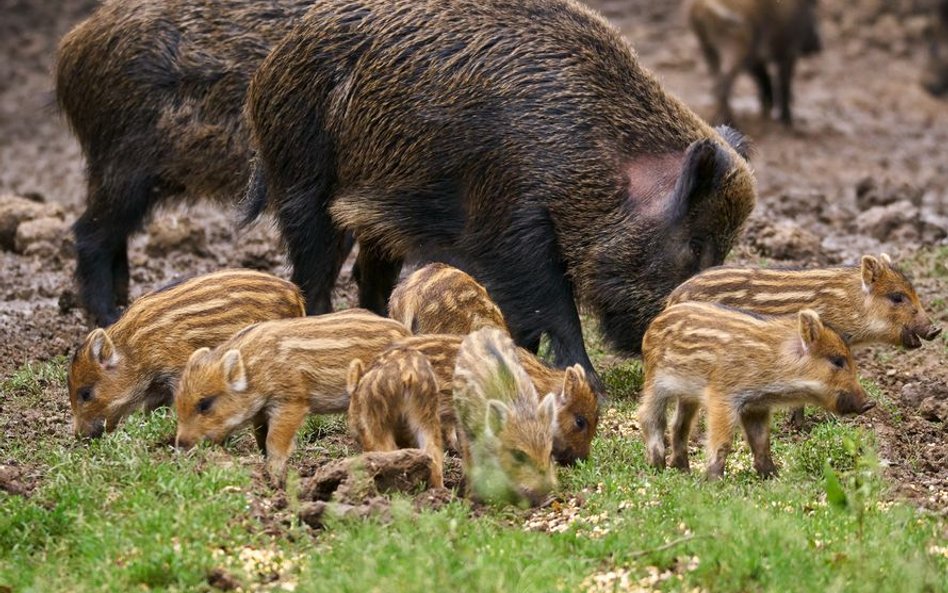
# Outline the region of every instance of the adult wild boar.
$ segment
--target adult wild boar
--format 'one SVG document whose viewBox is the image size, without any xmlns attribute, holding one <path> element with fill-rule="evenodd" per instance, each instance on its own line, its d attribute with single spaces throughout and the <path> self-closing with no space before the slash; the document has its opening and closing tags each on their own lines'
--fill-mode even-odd
<svg viewBox="0 0 948 593">
<path fill-rule="evenodd" d="M 74 225 L 77 255 L 77 276 L 82 304 L 98 326 L 113 323 L 128 300 L 129 270 L 127 247 L 129 235 L 140 230 L 146 217 L 158 206 L 182 198 L 213 198 L 222 202 L 235 201 L 244 193 L 249 171 L 249 139 L 241 114 L 250 77 L 272 46 L 315 0 L 107 0 L 87 19 L 70 31 L 60 43 L 55 74 L 57 103 L 80 143 L 87 163 L 87 208 Z"/>
<path fill-rule="evenodd" d="M 792 81 L 796 63 L 799 58 L 821 52 L 822 46 L 817 15 L 817 0 L 692 0 L 688 10 L 690 24 L 698 39 L 702 52 L 715 79 L 716 121 L 727 123 L 734 120 L 729 104 L 729 97 L 737 76 L 745 70 L 751 74 L 758 88 L 762 114 L 769 119 L 774 103 L 774 92 L 769 67 L 775 65 L 777 76 L 777 97 L 781 123 L 788 126 L 792 124 Z"/>
<path fill-rule="evenodd" d="M 712 129 L 640 66 L 632 49 L 600 15 L 573 0 L 330 0 L 317 4 L 275 48 L 254 75 L 246 104 L 258 157 L 251 218 L 269 204 L 276 213 L 294 271 L 312 312 L 324 310 L 338 270 L 345 229 L 354 231 L 360 243 L 361 305 L 382 311 L 404 257 L 449 261 L 481 282 L 501 308 L 517 343 L 536 350 L 542 333 L 549 334 L 558 366 L 580 362 L 599 386 L 583 344 L 576 299 L 597 315 L 609 340 L 624 352 L 638 352 L 645 328 L 673 287 L 702 269 L 722 262 L 756 201 L 755 181 L 744 154 L 743 138 L 729 128 Z"/>
</svg>

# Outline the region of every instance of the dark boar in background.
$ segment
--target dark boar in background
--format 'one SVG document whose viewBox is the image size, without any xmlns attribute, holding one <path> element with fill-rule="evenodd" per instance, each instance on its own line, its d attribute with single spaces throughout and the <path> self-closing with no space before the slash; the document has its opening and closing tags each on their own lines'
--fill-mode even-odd
<svg viewBox="0 0 948 593">
<path fill-rule="evenodd" d="M 75 27 L 61 40 L 55 74 L 57 102 L 77 137 L 86 159 L 88 187 L 87 208 L 74 225 L 77 254 L 77 277 L 82 303 L 98 326 L 113 323 L 128 298 L 129 271 L 127 244 L 129 235 L 141 229 L 146 216 L 157 206 L 178 198 L 209 198 L 233 202 L 243 195 L 249 172 L 249 142 L 241 111 L 251 74 L 295 18 L 300 17 L 313 0 L 108 0 L 93 15 Z"/>
<path fill-rule="evenodd" d="M 928 64 L 923 79 L 923 85 L 933 96 L 943 96 L 948 94 L 948 0 L 941 0 L 938 4 L 934 23 Z"/>
<path fill-rule="evenodd" d="M 713 130 L 639 65 L 632 49 L 603 18 L 580 3 L 568 0 L 332 0 L 319 3 L 274 49 L 254 76 L 246 103 L 258 158 L 251 218 L 269 204 L 276 213 L 294 270 L 312 311 L 323 308 L 338 272 L 344 230 L 353 230 L 361 246 L 359 263 L 363 305 L 385 304 L 404 257 L 449 261 L 481 282 L 500 306 L 517 343 L 536 350 L 542 333 L 549 334 L 558 366 L 580 362 L 599 386 L 583 344 L 577 299 L 597 315 L 610 342 L 625 352 L 638 352 L 645 328 L 674 287 L 703 268 L 723 262 L 756 200 L 754 176 L 743 156 L 743 139 L 731 129 Z"/>
<path fill-rule="evenodd" d="M 729 123 L 734 120 L 729 104 L 729 98 L 736 78 L 743 71 L 749 72 L 756 83 L 763 115 L 769 118 L 774 105 L 774 89 L 771 78 L 771 67 L 776 68 L 777 84 L 776 92 L 781 122 L 788 126 L 792 124 L 792 79 L 798 58 L 818 53 L 822 48 L 818 25 L 816 0 L 692 0 L 689 9 L 689 20 L 715 81 L 716 122 Z"/>
</svg>

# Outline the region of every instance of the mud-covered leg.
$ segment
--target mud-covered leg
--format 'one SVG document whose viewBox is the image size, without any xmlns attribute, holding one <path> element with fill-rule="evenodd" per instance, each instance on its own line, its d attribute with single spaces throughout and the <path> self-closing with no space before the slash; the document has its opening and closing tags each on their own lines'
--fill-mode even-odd
<svg viewBox="0 0 948 593">
<path fill-rule="evenodd" d="M 265 458 L 267 455 L 267 445 L 268 419 L 266 411 L 261 411 L 253 418 L 252 423 L 255 439 L 259 449 Z"/>
<path fill-rule="evenodd" d="M 76 276 L 81 303 L 97 326 L 107 326 L 119 318 L 120 311 L 117 305 L 127 302 L 128 286 L 127 240 L 130 234 L 140 227 L 150 205 L 150 185 L 144 182 L 129 185 L 124 188 L 105 188 L 91 177 L 89 183 L 88 207 L 73 225 L 77 259 Z"/>
<path fill-rule="evenodd" d="M 370 245 L 361 244 L 356 264 L 358 272 L 359 298 L 359 306 L 384 316 L 388 314 L 388 299 L 398 279 L 402 264 L 402 260 L 393 258 L 382 251 Z"/>
<path fill-rule="evenodd" d="M 792 126 L 793 120 L 791 108 L 792 100 L 792 83 L 795 67 L 795 58 L 788 56 L 781 59 L 778 63 L 778 88 L 779 94 L 778 98 L 780 113 L 780 121 L 786 126 Z"/>
<path fill-rule="evenodd" d="M 654 379 L 647 375 L 644 382 L 640 407 L 638 413 L 638 421 L 644 437 L 646 449 L 646 459 L 649 464 L 658 469 L 666 468 L 665 451 L 665 431 L 667 426 L 666 413 L 667 400 L 655 387 Z"/>
<path fill-rule="evenodd" d="M 418 447 L 424 451 L 432 460 L 432 466 L 430 476 L 430 486 L 433 488 L 444 488 L 443 471 L 444 445 L 442 439 L 440 423 L 435 426 L 421 427 L 415 427 L 414 432 Z"/>
<path fill-rule="evenodd" d="M 737 421 L 736 415 L 728 403 L 715 400 L 715 394 L 710 394 L 705 398 L 708 402 L 708 434 L 707 453 L 708 457 L 707 476 L 711 481 L 723 477 L 727 457 L 731 450 L 734 432 Z"/>
<path fill-rule="evenodd" d="M 749 65 L 748 69 L 752 76 L 757 87 L 762 114 L 765 118 L 769 118 L 773 109 L 774 101 L 774 93 L 771 78 L 766 63 L 762 61 L 756 61 Z"/>
<path fill-rule="evenodd" d="M 673 422 L 671 443 L 672 455 L 671 466 L 675 468 L 686 472 L 690 471 L 688 447 L 689 440 L 700 406 L 699 402 L 682 398 L 679 401 Z"/>
<path fill-rule="evenodd" d="M 748 443 L 753 453 L 755 470 L 763 478 L 769 478 L 778 472 L 772 459 L 770 443 L 770 410 L 749 410 L 742 413 L 741 420 Z"/>
<path fill-rule="evenodd" d="M 309 411 L 308 405 L 297 403 L 288 403 L 273 409 L 269 412 L 267 434 L 265 442 L 267 454 L 267 461 L 266 465 L 268 477 L 272 485 L 276 487 L 282 487 L 285 483 L 287 461 L 294 448 L 295 435 L 304 422 Z"/>
</svg>

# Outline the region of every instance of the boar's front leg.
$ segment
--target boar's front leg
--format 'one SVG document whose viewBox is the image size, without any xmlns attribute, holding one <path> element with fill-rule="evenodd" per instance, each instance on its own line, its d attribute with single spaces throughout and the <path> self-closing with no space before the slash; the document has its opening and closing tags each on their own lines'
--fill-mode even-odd
<svg viewBox="0 0 948 593">
<path fill-rule="evenodd" d="M 778 63 L 778 79 L 780 119 L 781 123 L 788 127 L 793 126 L 793 120 L 791 108 L 792 98 L 792 83 L 795 67 L 795 57 L 791 56 L 783 56 Z"/>
<path fill-rule="evenodd" d="M 269 414 L 269 419 L 265 444 L 267 459 L 266 465 L 268 477 L 272 486 L 281 488 L 285 485 L 287 460 L 294 450 L 295 435 L 304 422 L 309 412 L 309 406 L 305 403 L 286 403 L 272 409 Z"/>
</svg>

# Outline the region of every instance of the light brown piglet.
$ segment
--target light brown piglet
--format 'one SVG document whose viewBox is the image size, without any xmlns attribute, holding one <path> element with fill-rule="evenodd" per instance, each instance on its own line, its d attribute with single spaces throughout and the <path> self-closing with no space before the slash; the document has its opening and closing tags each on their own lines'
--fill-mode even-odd
<svg viewBox="0 0 948 593">
<path fill-rule="evenodd" d="M 203 439 L 219 442 L 243 425 L 252 423 L 258 444 L 266 457 L 268 474 L 274 485 L 283 485 L 287 460 L 293 449 L 295 435 L 309 413 L 324 414 L 346 412 L 350 404 L 346 384 L 348 367 L 354 359 L 369 360 L 381 353 L 395 340 L 409 335 L 407 329 L 400 323 L 361 309 L 355 309 L 320 316 L 261 323 L 247 328 L 213 350 L 207 348 L 196 351 L 189 360 L 175 394 L 175 404 L 178 416 L 177 445 L 187 449 Z"/>
<path fill-rule="evenodd" d="M 443 488 L 443 445 L 439 415 L 439 387 L 433 370 L 427 359 L 418 351 L 409 347 L 396 347 L 386 351 L 366 370 L 361 360 L 353 360 L 348 370 L 347 389 L 350 396 L 348 419 L 350 430 L 366 452 L 377 451 L 392 451 L 402 448 L 420 448 L 430 456 L 432 461 L 430 485 L 435 488 Z"/>
<path fill-rule="evenodd" d="M 148 409 L 171 404 L 174 386 L 191 354 L 199 348 L 217 346 L 248 325 L 261 321 L 304 316 L 304 304 L 299 290 L 294 284 L 271 275 L 255 271 L 234 269 L 207 274 L 146 294 L 134 302 L 116 323 L 105 329 L 96 329 L 88 335 L 73 356 L 68 373 L 68 387 L 76 435 L 94 437 L 114 429 L 125 416 L 143 406 Z"/>
<path fill-rule="evenodd" d="M 638 416 L 646 445 L 649 465 L 665 468 L 666 406 L 676 400 L 679 404 L 672 430 L 672 466 L 688 471 L 688 441 L 699 407 L 706 409 L 708 416 L 708 477 L 721 478 L 737 425 L 742 425 L 754 456 L 754 467 L 763 478 L 776 472 L 770 449 L 770 419 L 772 408 L 812 403 L 839 414 L 860 414 L 874 407 L 859 383 L 849 347 L 838 333 L 823 324 L 815 312 L 808 310 L 789 316 L 765 317 L 714 304 L 688 302 L 669 307 L 652 322 L 643 340 L 645 372 L 642 401 Z"/>
</svg>

